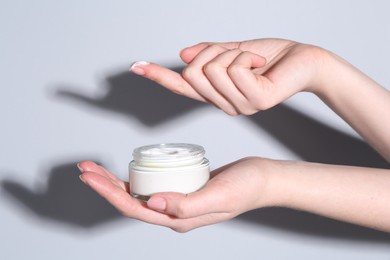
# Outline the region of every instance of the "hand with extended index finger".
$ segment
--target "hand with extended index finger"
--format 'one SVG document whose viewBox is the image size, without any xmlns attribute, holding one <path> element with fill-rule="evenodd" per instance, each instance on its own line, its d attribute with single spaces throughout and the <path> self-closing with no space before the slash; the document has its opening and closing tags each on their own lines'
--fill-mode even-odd
<svg viewBox="0 0 390 260">
<path fill-rule="evenodd" d="M 129 69 L 133 72 L 155 81 L 175 93 L 213 104 L 230 115 L 245 114 L 249 115 L 269 108 L 283 101 L 297 92 L 305 90 L 310 91 L 316 91 L 317 84 L 317 74 L 325 53 L 321 48 L 280 39 L 260 39 L 242 42 L 220 43 L 202 43 L 182 50 L 180 56 L 187 65 L 181 75 L 159 65 L 145 62 L 137 62 Z"/>
</svg>

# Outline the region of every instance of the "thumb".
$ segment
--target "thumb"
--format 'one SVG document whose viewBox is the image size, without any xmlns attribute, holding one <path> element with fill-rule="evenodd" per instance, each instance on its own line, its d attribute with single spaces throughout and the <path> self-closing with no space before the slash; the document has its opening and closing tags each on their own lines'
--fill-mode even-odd
<svg viewBox="0 0 390 260">
<path fill-rule="evenodd" d="M 213 191 L 202 189 L 200 191 L 188 194 L 176 193 L 171 192 L 167 193 L 161 193 L 153 195 L 147 202 L 147 206 L 151 209 L 170 215 L 174 216 L 178 218 L 183 219 L 191 218 L 207 214 L 213 212 L 221 212 L 224 204 L 219 201 L 220 196 L 218 196 Z"/>
<path fill-rule="evenodd" d="M 202 51 L 208 47 L 212 45 L 219 45 L 227 49 L 233 49 L 238 48 L 239 44 L 239 42 L 203 42 L 198 44 L 185 48 L 180 52 L 180 56 L 183 61 L 188 64 L 191 63 L 194 58 Z"/>
</svg>

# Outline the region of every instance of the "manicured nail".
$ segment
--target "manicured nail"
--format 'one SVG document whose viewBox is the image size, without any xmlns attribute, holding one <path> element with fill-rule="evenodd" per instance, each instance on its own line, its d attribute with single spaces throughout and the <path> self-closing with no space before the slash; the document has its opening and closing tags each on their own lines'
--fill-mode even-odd
<svg viewBox="0 0 390 260">
<path fill-rule="evenodd" d="M 133 63 L 130 67 L 129 71 L 133 72 L 134 73 L 139 75 L 143 75 L 145 74 L 145 70 L 141 67 L 144 65 L 146 65 L 150 64 L 149 62 L 145 61 L 137 61 Z"/>
<path fill-rule="evenodd" d="M 167 203 L 165 199 L 160 197 L 151 197 L 147 202 L 147 206 L 151 209 L 159 211 L 164 211 L 166 209 L 166 205 Z"/>
<path fill-rule="evenodd" d="M 83 175 L 81 175 L 83 174 L 79 175 L 79 179 L 85 184 L 87 184 L 85 180 Z"/>
<path fill-rule="evenodd" d="M 82 173 L 85 171 L 80 167 L 80 163 L 77 163 L 77 167 L 80 171 Z"/>
</svg>

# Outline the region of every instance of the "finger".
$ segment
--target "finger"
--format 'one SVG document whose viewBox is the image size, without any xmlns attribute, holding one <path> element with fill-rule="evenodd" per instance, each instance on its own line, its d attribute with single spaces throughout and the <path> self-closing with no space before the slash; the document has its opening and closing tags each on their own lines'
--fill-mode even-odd
<svg viewBox="0 0 390 260">
<path fill-rule="evenodd" d="M 86 184 L 88 185 L 112 205 L 123 215 L 127 217 L 137 219 L 148 223 L 166 226 L 170 227 L 173 226 L 173 219 L 169 216 L 150 209 L 145 206 L 145 204 L 138 200 L 131 197 L 129 193 L 126 192 L 117 186 L 108 178 L 96 173 L 92 172 L 86 172 L 81 175 Z"/>
<path fill-rule="evenodd" d="M 95 172 L 90 172 L 86 171 L 80 176 L 83 181 L 92 188 L 100 195 L 104 198 L 120 211 L 124 212 L 128 211 L 128 204 L 132 207 L 137 204 L 141 204 L 134 199 L 132 199 L 130 195 L 109 178 L 105 176 L 99 174 Z"/>
<path fill-rule="evenodd" d="M 226 52 L 228 50 L 218 45 L 213 45 L 208 47 L 198 54 L 194 59 L 184 70 L 182 74 L 184 79 L 201 95 L 207 100 L 224 111 L 228 114 L 236 116 L 237 112 L 233 105 L 211 84 L 209 80 L 206 76 L 204 70 L 204 66 L 214 59 L 216 57 L 222 53 Z"/>
<path fill-rule="evenodd" d="M 199 101 L 206 102 L 206 100 L 190 86 L 188 82 L 178 73 L 169 69 L 153 63 L 137 62 L 131 66 L 130 71 L 145 77 L 156 82 L 171 91 L 177 94 L 185 96 Z"/>
<path fill-rule="evenodd" d="M 147 206 L 152 209 L 169 215 L 172 215 L 180 219 L 188 219 L 197 217 L 202 216 L 207 214 L 222 213 L 229 213 L 224 210 L 227 206 L 225 205 L 224 198 L 220 196 L 220 192 L 218 189 L 210 188 L 205 188 L 200 191 L 188 194 L 174 193 L 161 193 L 153 195 L 147 202 Z"/>
<path fill-rule="evenodd" d="M 242 52 L 231 64 L 228 69 L 228 73 L 233 82 L 250 103 L 258 110 L 263 110 L 269 108 L 273 103 L 272 96 L 266 95 L 272 92 L 268 90 L 274 86 L 269 79 L 259 74 L 253 72 L 257 69 L 266 66 L 266 61 L 264 57 L 255 54 L 250 52 Z"/>
<path fill-rule="evenodd" d="M 192 62 L 195 57 L 202 51 L 208 47 L 212 45 L 218 45 L 226 49 L 233 49 L 238 48 L 239 44 L 239 42 L 203 42 L 198 44 L 185 48 L 180 52 L 180 56 L 183 61 L 188 64 Z"/>
<path fill-rule="evenodd" d="M 207 183 L 205 187 L 198 191 L 188 194 L 168 192 L 155 194 L 148 200 L 147 205 L 150 208 L 154 210 L 179 217 L 178 214 L 185 218 L 198 217 L 212 212 L 225 213 L 227 207 L 225 201 L 227 197 L 223 195 L 224 190 L 223 186 L 218 186 L 218 182 L 214 178 L 236 164 L 236 162 L 232 162 L 232 163 L 225 165 L 214 170 L 210 173 L 211 177 L 210 181 Z"/>
<path fill-rule="evenodd" d="M 77 165 L 81 172 L 94 172 L 101 175 L 106 177 L 113 181 L 117 185 L 121 187 L 123 189 L 127 191 L 128 191 L 128 184 L 118 178 L 103 167 L 99 165 L 98 166 L 95 162 L 89 161 L 82 161 Z"/>
<path fill-rule="evenodd" d="M 241 50 L 237 49 L 233 49 L 222 53 L 215 58 L 204 66 L 204 71 L 208 79 L 211 83 L 218 91 L 222 95 L 242 114 L 251 114 L 255 112 L 249 105 L 248 107 L 249 102 L 240 90 L 241 89 L 237 88 L 227 72 L 228 68 L 231 64 L 242 52 Z"/>
</svg>

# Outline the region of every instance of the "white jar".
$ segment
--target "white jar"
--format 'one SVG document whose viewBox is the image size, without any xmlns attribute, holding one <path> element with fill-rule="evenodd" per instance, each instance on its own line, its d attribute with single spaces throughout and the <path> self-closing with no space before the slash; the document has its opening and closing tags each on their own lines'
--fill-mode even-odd
<svg viewBox="0 0 390 260">
<path fill-rule="evenodd" d="M 130 194 L 134 197 L 143 201 L 147 201 L 152 194 L 160 192 L 169 192 L 190 193 L 198 190 L 206 184 L 210 176 L 209 165 L 209 161 L 204 157 L 205 151 L 202 146 L 190 144 L 176 143 L 169 143 L 167 144 L 160 144 L 144 146 L 137 148 L 133 151 L 133 159 L 129 165 Z"/>
</svg>

